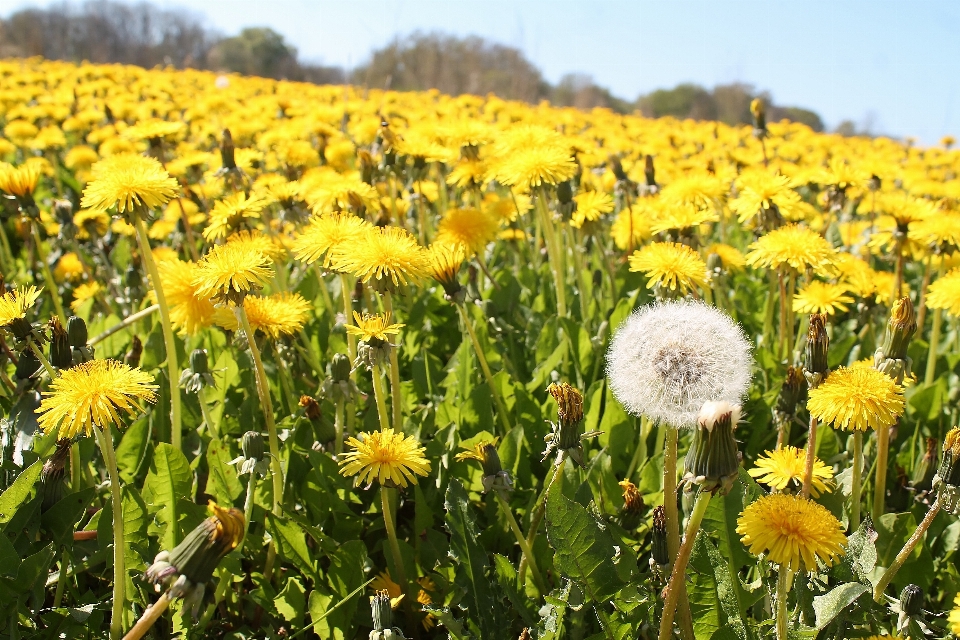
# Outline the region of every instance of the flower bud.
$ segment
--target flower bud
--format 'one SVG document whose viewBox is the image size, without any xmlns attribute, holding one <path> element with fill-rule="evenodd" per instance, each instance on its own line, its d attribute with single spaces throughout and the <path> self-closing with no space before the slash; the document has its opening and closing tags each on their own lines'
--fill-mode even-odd
<svg viewBox="0 0 960 640">
<path fill-rule="evenodd" d="M 304 410 L 304 414 L 310 421 L 316 421 L 320 419 L 321 415 L 321 410 L 320 405 L 316 399 L 307 395 L 302 395 L 299 400 L 299 404 Z"/>
<path fill-rule="evenodd" d="M 216 387 L 216 382 L 209 368 L 208 356 L 206 350 L 200 349 L 195 349 L 190 356 L 190 366 L 181 372 L 179 383 L 188 393 L 198 394 L 204 387 Z"/>
<path fill-rule="evenodd" d="M 724 401 L 717 402 L 709 401 L 703 405 L 698 418 L 698 425 L 694 432 L 693 442 L 686 456 L 684 466 L 685 472 L 684 481 L 690 485 L 697 484 L 701 489 L 725 495 L 729 492 L 738 477 L 741 458 L 733 432 L 741 413 L 741 408 Z"/>
<path fill-rule="evenodd" d="M 125 270 L 123 280 L 125 288 L 135 291 L 139 291 L 142 287 L 143 281 L 139 265 L 131 261 Z"/>
<path fill-rule="evenodd" d="M 190 356 L 190 367 L 195 374 L 204 374 L 209 373 L 209 369 L 208 356 L 206 350 L 202 349 L 195 349 Z"/>
<path fill-rule="evenodd" d="M 15 371 L 15 378 L 19 380 L 28 380 L 38 371 L 41 365 L 39 360 L 32 350 L 26 349 L 19 354 L 18 361 Z"/>
<path fill-rule="evenodd" d="M 932 489 L 937 492 L 942 510 L 953 515 L 960 515 L 960 463 L 960 428 L 954 426 L 944 438 L 942 459 L 932 483 Z"/>
<path fill-rule="evenodd" d="M 924 595 L 923 590 L 915 584 L 909 584 L 901 591 L 899 603 L 892 608 L 898 613 L 897 632 L 905 638 L 923 638 L 927 636 L 922 619 Z"/>
<path fill-rule="evenodd" d="M 53 316 L 50 321 L 51 332 L 52 336 L 49 349 L 49 355 L 50 363 L 55 367 L 59 369 L 64 369 L 72 366 L 72 353 L 68 333 L 61 323 L 58 316 Z"/>
<path fill-rule="evenodd" d="M 750 108 L 751 113 L 754 119 L 754 132 L 758 137 L 762 137 L 767 132 L 766 121 L 765 105 L 761 98 L 756 98 L 751 101 Z"/>
<path fill-rule="evenodd" d="M 341 353 L 337 353 L 332 358 L 330 371 L 332 380 L 335 382 L 343 382 L 349 379 L 351 371 L 351 363 L 347 355 Z"/>
<path fill-rule="evenodd" d="M 777 401 L 774 411 L 774 416 L 775 420 L 779 426 L 787 424 L 796 412 L 796 408 L 803 391 L 805 380 L 801 369 L 793 366 L 788 366 L 786 374 Z"/>
<path fill-rule="evenodd" d="M 629 531 L 635 530 L 640 523 L 640 519 L 645 505 L 642 497 L 636 486 L 628 480 L 620 481 L 618 486 L 622 487 L 624 503 L 621 507 L 619 517 L 621 526 L 625 529 Z"/>
<path fill-rule="evenodd" d="M 87 347 L 88 336 L 87 327 L 85 321 L 81 318 L 77 316 L 72 316 L 68 319 L 67 330 L 70 346 L 74 348 Z"/>
<path fill-rule="evenodd" d="M 250 430 L 244 433 L 241 440 L 241 449 L 244 457 L 248 459 L 261 460 L 264 456 L 264 443 L 262 435 L 255 431 Z"/>
<path fill-rule="evenodd" d="M 810 317 L 804 366 L 804 374 L 811 389 L 815 389 L 825 379 L 829 369 L 827 357 L 828 353 L 829 339 L 826 329 L 826 314 L 813 313 Z"/>
<path fill-rule="evenodd" d="M 886 373 L 898 384 L 902 383 L 903 379 L 909 368 L 909 361 L 907 357 L 907 350 L 911 339 L 917 330 L 917 319 L 911 299 L 905 296 L 901 298 L 893 305 L 882 343 L 875 353 L 874 360 L 874 367 Z"/>
<path fill-rule="evenodd" d="M 571 203 L 573 199 L 572 187 L 569 181 L 564 181 L 557 184 L 557 197 L 560 204 L 565 205 Z"/>
<path fill-rule="evenodd" d="M 565 452 L 575 464 L 583 467 L 583 455 L 582 440 L 599 435 L 603 432 L 595 431 L 581 434 L 580 430 L 583 422 L 583 401 L 580 392 L 565 382 L 559 384 L 553 383 L 546 389 L 558 403 L 558 423 L 551 423 L 554 430 L 543 439 L 548 444 L 543 456 L 544 461 L 553 450 L 557 450 L 559 455 Z"/>
<path fill-rule="evenodd" d="M 653 513 L 652 538 L 652 557 L 656 564 L 662 567 L 670 564 L 670 556 L 668 551 L 666 518 L 663 506 L 656 506 Z"/>
<path fill-rule="evenodd" d="M 142 342 L 138 336 L 134 335 L 131 341 L 130 347 L 127 353 L 124 355 L 124 363 L 133 368 L 139 367 L 139 365 L 143 350 L 143 346 Z"/>
<path fill-rule="evenodd" d="M 921 459 L 914 469 L 913 475 L 910 483 L 913 488 L 920 491 L 925 491 L 931 488 L 932 481 L 937 469 L 937 442 L 935 438 L 926 438 L 926 447 Z"/>
<path fill-rule="evenodd" d="M 494 442 L 478 442 L 472 450 L 458 454 L 455 458 L 460 461 L 473 459 L 480 462 L 483 470 L 482 484 L 484 494 L 493 489 L 500 491 L 511 491 L 513 487 L 509 473 L 502 469 L 501 462 Z"/>
<path fill-rule="evenodd" d="M 655 187 L 656 185 L 654 159 L 652 155 L 648 154 L 645 157 L 645 166 L 644 170 L 646 183 L 648 187 Z"/>
<path fill-rule="evenodd" d="M 384 590 L 375 592 L 375 595 L 370 597 L 373 628 L 369 635 L 369 640 L 396 640 L 405 639 L 402 633 L 398 628 L 392 627 L 393 622 L 392 615 L 392 605 L 390 596 L 388 591 Z"/>
<path fill-rule="evenodd" d="M 222 139 L 220 147 L 222 165 L 222 169 L 227 170 L 234 170 L 238 168 L 235 161 L 235 150 L 234 143 L 232 139 L 232 135 L 229 129 L 224 129 L 222 133 Z"/>
<path fill-rule="evenodd" d="M 66 461 L 69 457 L 71 443 L 70 439 L 62 439 L 57 442 L 57 447 L 54 453 L 44 464 L 41 471 L 42 498 L 41 509 L 46 510 L 58 503 L 63 496 L 65 487 L 64 481 Z"/>
<path fill-rule="evenodd" d="M 901 591 L 900 598 L 900 606 L 902 613 L 911 616 L 916 616 L 921 613 L 924 597 L 923 590 L 918 586 L 914 584 L 909 584 Z"/>
</svg>

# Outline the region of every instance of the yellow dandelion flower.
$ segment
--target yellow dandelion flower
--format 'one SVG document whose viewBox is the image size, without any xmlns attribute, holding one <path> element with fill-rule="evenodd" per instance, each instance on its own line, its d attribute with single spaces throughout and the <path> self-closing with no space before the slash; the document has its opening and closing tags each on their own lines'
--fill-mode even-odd
<svg viewBox="0 0 960 640">
<path fill-rule="evenodd" d="M 486 212 L 472 208 L 456 208 L 448 210 L 440 221 L 435 239 L 439 243 L 460 246 L 466 254 L 471 255 L 483 251 L 484 247 L 495 238 L 499 229 L 499 222 Z"/>
<path fill-rule="evenodd" d="M 84 273 L 84 266 L 78 255 L 74 252 L 67 252 L 61 256 L 56 265 L 53 272 L 56 279 L 61 282 L 66 281 L 72 282 L 78 280 Z"/>
<path fill-rule="evenodd" d="M 417 281 L 429 275 L 429 257 L 425 249 L 419 245 L 414 237 L 403 228 L 391 227 L 367 227 L 354 237 L 346 239 L 332 251 L 331 266 L 336 270 L 351 273 L 365 284 L 374 278 L 381 285 L 399 285 Z"/>
<path fill-rule="evenodd" d="M 174 135 L 183 130 L 187 126 L 181 121 L 168 121 L 155 118 L 151 118 L 140 122 L 125 129 L 122 133 L 122 137 L 131 140 L 145 140 L 165 137 Z"/>
<path fill-rule="evenodd" d="M 85 145 L 78 145 L 70 148 L 64 157 L 64 165 L 71 170 L 89 169 L 93 164 L 99 160 L 99 156 L 93 148 Z"/>
<path fill-rule="evenodd" d="M 705 287 L 708 281 L 708 277 L 706 265 L 698 253 L 689 247 L 678 243 L 659 243 L 652 243 L 633 253 L 629 259 L 630 271 L 646 273 L 648 279 L 647 287 L 652 288 L 657 285 L 672 290 L 679 290 L 682 294 L 690 291 L 697 285 Z"/>
<path fill-rule="evenodd" d="M 369 585 L 371 589 L 379 592 L 386 591 L 391 599 L 391 607 L 395 609 L 402 596 L 402 590 L 401 586 L 392 580 L 389 570 L 378 574 Z M 393 602 L 396 599 L 396 603 Z"/>
<path fill-rule="evenodd" d="M 783 217 L 791 217 L 802 199 L 791 187 L 791 181 L 789 177 L 778 175 L 771 175 L 763 172 L 753 171 L 743 174 L 737 181 L 739 189 L 738 196 L 729 203 L 730 208 L 738 217 L 739 222 L 745 223 L 763 211 L 776 207 Z"/>
<path fill-rule="evenodd" d="M 446 178 L 446 184 L 462 188 L 469 188 L 478 186 L 483 184 L 487 171 L 487 167 L 485 163 L 478 159 L 473 159 L 468 158 L 459 160 Z"/>
<path fill-rule="evenodd" d="M 622 209 L 619 213 L 611 228 L 611 233 L 616 246 L 622 250 L 638 246 L 651 236 L 650 220 L 653 214 L 652 207 L 644 200 L 629 207 Z"/>
<path fill-rule="evenodd" d="M 232 231 L 245 222 L 245 219 L 259 219 L 264 208 L 272 201 L 265 196 L 254 194 L 249 197 L 243 192 L 239 192 L 215 203 L 213 210 L 209 213 L 209 224 L 202 234 L 205 240 L 212 241 L 226 237 Z"/>
<path fill-rule="evenodd" d="M 577 167 L 569 151 L 559 146 L 532 146 L 517 149 L 494 169 L 490 177 L 505 185 L 515 187 L 525 193 L 534 187 L 556 184 L 568 180 L 576 174 Z"/>
<path fill-rule="evenodd" d="M 894 424 L 904 411 L 903 388 L 897 384 L 887 375 L 875 369 L 856 367 L 846 368 L 842 367 L 830 373 L 825 381 L 815 389 L 810 389 L 807 404 L 810 414 L 821 422 L 830 424 L 835 428 L 861 430 L 886 428 Z"/>
<path fill-rule="evenodd" d="M 736 248 L 726 244 L 720 243 L 714 243 L 704 249 L 703 254 L 708 257 L 714 254 L 718 256 L 724 270 L 732 272 L 742 271 L 746 263 L 744 255 Z"/>
<path fill-rule="evenodd" d="M 70 304 L 70 308 L 76 313 L 85 302 L 94 298 L 102 289 L 101 285 L 97 281 L 92 281 L 80 285 L 75 288 L 73 292 L 74 299 Z"/>
<path fill-rule="evenodd" d="M 386 429 L 381 431 L 369 433 L 361 433 L 359 438 L 351 437 L 345 443 L 354 449 L 345 453 L 342 460 L 340 473 L 345 476 L 357 476 L 357 484 L 371 484 L 376 479 L 381 485 L 405 488 L 411 483 L 417 484 L 417 476 L 427 476 L 431 468 L 430 463 L 424 456 L 424 449 L 414 436 L 405 437 L 402 433 L 394 433 L 393 429 Z"/>
<path fill-rule="evenodd" d="M 498 233 L 498 239 L 510 241 L 523 241 L 527 239 L 527 233 L 521 229 L 505 229 Z"/>
<path fill-rule="evenodd" d="M 379 208 L 380 196 L 374 187 L 361 181 L 359 176 L 347 176 L 334 173 L 330 174 L 326 173 L 323 177 L 316 180 L 303 179 L 301 192 L 304 199 L 314 214 L 318 214 L 350 210 L 357 212 L 364 207 L 374 210 Z"/>
<path fill-rule="evenodd" d="M 272 275 L 273 269 L 269 259 L 265 254 L 255 247 L 243 242 L 229 242 L 213 247 L 200 261 L 192 284 L 196 287 L 196 296 L 203 298 L 209 298 L 237 303 L 246 293 L 260 288 Z"/>
<path fill-rule="evenodd" d="M 42 173 L 42 166 L 38 163 L 28 162 L 16 167 L 0 162 L 0 191 L 16 197 L 25 197 L 33 194 Z"/>
<path fill-rule="evenodd" d="M 37 411 L 39 427 L 44 431 L 59 429 L 58 439 L 72 438 L 80 434 L 91 435 L 94 426 L 104 429 L 111 424 L 122 426 L 122 422 L 118 409 L 131 414 L 140 410 L 139 401 L 154 402 L 157 385 L 153 384 L 154 377 L 143 371 L 112 360 L 91 360 L 64 371 L 51 382 L 50 390 L 43 393 L 44 397 Z"/>
<path fill-rule="evenodd" d="M 696 173 L 678 178 L 664 187 L 660 196 L 663 202 L 671 206 L 692 206 L 703 209 L 710 208 L 724 196 L 728 187 L 716 175 L 705 173 Z"/>
<path fill-rule="evenodd" d="M 950 626 L 951 632 L 954 634 L 960 635 L 960 593 L 955 598 L 954 603 L 954 607 L 950 612 L 947 621 Z"/>
<path fill-rule="evenodd" d="M 434 278 L 441 284 L 448 295 L 453 295 L 461 289 L 458 279 L 459 271 L 464 260 L 464 252 L 462 247 L 458 245 L 450 245 L 435 243 L 429 249 L 431 272 Z"/>
<path fill-rule="evenodd" d="M 801 488 L 805 472 L 806 462 L 806 453 L 804 449 L 787 446 L 781 449 L 773 451 L 766 451 L 764 456 L 758 458 L 754 467 L 747 472 L 760 483 L 767 485 L 778 491 L 796 491 Z M 815 458 L 811 488 L 811 495 L 815 498 L 824 492 L 832 490 L 833 470 L 825 465 L 819 458 Z"/>
<path fill-rule="evenodd" d="M 658 233 L 674 230 L 682 230 L 697 227 L 702 224 L 719 220 L 719 215 L 713 209 L 701 209 L 689 203 L 660 207 L 656 216 L 651 222 L 650 227 L 651 232 Z"/>
<path fill-rule="evenodd" d="M 332 251 L 345 241 L 356 238 L 370 225 L 362 218 L 349 214 L 327 214 L 313 218 L 308 226 L 294 238 L 293 251 L 297 259 L 310 265 L 325 255 L 323 267 L 330 268 Z"/>
<path fill-rule="evenodd" d="M 110 227 L 110 218 L 109 214 L 102 210 L 92 209 L 82 209 L 73 216 L 74 225 L 78 227 L 77 235 L 78 239 L 84 240 L 105 235 Z"/>
<path fill-rule="evenodd" d="M 947 311 L 954 316 L 960 316 L 960 269 L 954 269 L 930 285 L 928 289 L 927 302 L 927 306 L 932 309 L 942 309 Z"/>
<path fill-rule="evenodd" d="M 605 214 L 613 212 L 615 203 L 611 195 L 602 191 L 585 191 L 574 196 L 576 206 L 569 224 L 575 228 L 581 228 L 585 222 L 590 222 L 598 220 Z"/>
<path fill-rule="evenodd" d="M 354 318 L 357 325 L 346 325 L 345 328 L 348 333 L 352 335 L 357 335 L 361 341 L 369 343 L 388 342 L 388 335 L 398 335 L 404 324 L 390 324 L 391 315 L 388 311 L 383 316 L 379 315 L 364 314 L 362 317 L 358 312 L 354 311 Z"/>
<path fill-rule="evenodd" d="M 810 268 L 819 273 L 829 272 L 836 252 L 824 238 L 807 228 L 796 225 L 788 225 L 765 234 L 752 244 L 746 258 L 746 264 L 756 268 L 777 268 L 788 266 L 799 271 Z"/>
<path fill-rule="evenodd" d="M 760 498 L 746 507 L 738 519 L 737 533 L 741 534 L 743 542 L 754 556 L 764 554 L 768 560 L 794 572 L 817 570 L 818 560 L 830 567 L 838 556 L 843 555 L 846 541 L 842 524 L 823 506 L 802 497 L 790 494 L 777 493 Z"/>
<path fill-rule="evenodd" d="M 842 284 L 835 284 L 813 281 L 794 295 L 793 311 L 800 313 L 822 313 L 828 315 L 832 315 L 839 311 L 846 311 L 848 308 L 847 304 L 851 303 L 855 300 L 848 294 L 848 288 Z"/>
<path fill-rule="evenodd" d="M 0 327 L 7 327 L 18 321 L 26 319 L 26 314 L 38 299 L 40 295 L 41 290 L 34 286 L 24 287 L 5 293 L 0 299 Z"/>
<path fill-rule="evenodd" d="M 311 306 L 304 298 L 296 293 L 283 292 L 269 296 L 248 296 L 244 298 L 243 304 L 253 331 L 260 331 L 276 341 L 281 335 L 291 335 L 299 331 L 306 322 Z M 216 310 L 215 321 L 220 327 L 236 332 L 240 327 L 233 309 L 221 307 Z"/>
<path fill-rule="evenodd" d="M 39 130 L 35 125 L 25 120 L 19 119 L 9 121 L 4 130 L 4 136 L 17 144 L 23 144 L 37 135 Z"/>
<path fill-rule="evenodd" d="M 158 261 L 158 270 L 163 291 L 170 309 L 169 314 L 172 325 L 182 335 L 196 335 L 202 328 L 212 325 L 215 309 L 209 298 L 198 295 L 198 288 L 195 282 L 200 267 L 194 262 L 185 262 L 175 259 Z M 155 300 L 155 295 L 152 289 L 148 296 Z"/>
<path fill-rule="evenodd" d="M 157 160 L 143 156 L 128 154 L 119 154 L 97 162 L 92 169 L 92 179 L 84 189 L 81 207 L 104 210 L 115 206 L 121 214 L 137 206 L 149 208 L 157 208 L 179 194 L 179 184 L 167 172 Z"/>
</svg>

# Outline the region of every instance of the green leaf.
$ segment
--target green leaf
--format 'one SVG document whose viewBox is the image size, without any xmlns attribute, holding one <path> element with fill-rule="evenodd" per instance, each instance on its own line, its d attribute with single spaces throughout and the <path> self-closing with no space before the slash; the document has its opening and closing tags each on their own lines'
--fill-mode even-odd
<svg viewBox="0 0 960 640">
<path fill-rule="evenodd" d="M 229 464 L 232 459 L 226 446 L 223 442 L 218 440 L 210 443 L 206 453 L 207 464 L 209 471 L 207 486 L 207 492 L 214 496 L 219 504 L 224 505 L 232 504 L 244 492 L 244 488 L 239 479 L 235 465 Z"/>
<path fill-rule="evenodd" d="M 361 540 L 352 540 L 344 543 L 334 552 L 329 555 L 330 565 L 326 572 L 326 578 L 336 597 L 346 599 L 336 613 L 329 616 L 328 621 L 331 627 L 341 630 L 346 637 L 352 637 L 356 631 L 353 621 L 361 600 L 359 596 L 348 598 L 347 596 L 365 581 L 365 575 L 364 568 L 368 561 L 368 555 L 366 547 Z"/>
<path fill-rule="evenodd" d="M 287 581 L 282 591 L 278 594 L 274 604 L 279 614 L 286 620 L 292 623 L 294 627 L 301 627 L 306 606 L 305 590 L 298 577 L 290 577 Z"/>
<path fill-rule="evenodd" d="M 171 550 L 182 537 L 179 530 L 178 502 L 182 497 L 192 501 L 193 477 L 188 460 L 182 452 L 167 443 L 159 443 L 155 448 L 148 473 L 144 483 L 143 500 L 156 514 L 157 521 L 165 524 L 161 548 Z"/>
<path fill-rule="evenodd" d="M 32 464 L 20 473 L 9 488 L 0 495 L 0 525 L 6 525 L 13 517 L 19 508 L 31 495 L 42 470 L 43 462 L 38 460 Z"/>
<path fill-rule="evenodd" d="M 582 506 L 568 499 L 558 491 L 552 491 L 547 504 L 546 517 L 548 540 L 555 551 L 554 562 L 556 569 L 563 575 L 576 581 L 593 602 L 601 603 L 610 600 L 626 583 L 617 564 L 620 560 L 623 543 L 615 540 L 608 530 Z"/>
<path fill-rule="evenodd" d="M 497 638 L 506 625 L 502 623 L 502 616 L 487 575 L 489 567 L 486 551 L 479 542 L 479 534 L 471 512 L 471 506 L 466 492 L 459 480 L 451 479 L 445 497 L 446 525 L 450 535 L 450 549 L 449 554 L 456 566 L 456 582 L 464 594 L 463 600 L 459 605 L 469 612 L 468 624 L 483 638 Z"/>
<path fill-rule="evenodd" d="M 876 566 L 881 567 L 889 567 L 903 547 L 908 538 L 915 532 L 917 523 L 913 514 L 908 512 L 896 514 L 890 513 L 882 515 L 875 525 L 878 535 L 876 546 L 877 556 Z M 932 584 L 935 571 L 928 544 L 918 544 L 891 582 L 898 591 L 908 584 L 913 583 L 925 590 L 929 589 Z"/>
<path fill-rule="evenodd" d="M 150 440 L 150 421 L 144 417 L 133 422 L 131 426 L 124 431 L 122 438 L 116 449 L 117 463 L 121 481 L 125 485 L 133 481 L 145 457 Z"/>
<path fill-rule="evenodd" d="M 531 600 L 519 590 L 517 585 L 518 575 L 509 559 L 499 554 L 493 554 L 494 564 L 498 583 L 503 592 L 522 618 L 527 627 L 536 627 L 537 619 L 536 611 L 532 606 Z"/>
<path fill-rule="evenodd" d="M 304 574 L 316 583 L 319 578 L 310 552 L 307 546 L 304 532 L 297 524 L 287 519 L 268 512 L 266 520 L 266 527 L 277 547 L 278 553 L 282 558 L 290 562 Z"/>
<path fill-rule="evenodd" d="M 869 587 L 860 583 L 846 583 L 835 588 L 826 594 L 814 598 L 813 606 L 816 616 L 816 629 L 822 630 L 847 607 L 854 603 L 862 595 L 870 591 Z"/>
<path fill-rule="evenodd" d="M 710 640 L 723 624 L 723 615 L 716 577 L 709 555 L 707 537 L 699 534 L 695 541 L 689 564 L 688 574 L 691 578 L 688 582 L 688 595 L 694 627 L 694 632 L 697 640 Z"/>
<path fill-rule="evenodd" d="M 744 620 L 745 611 L 743 611 L 739 598 L 740 585 L 738 575 L 731 571 L 727 557 L 722 554 L 705 535 L 701 534 L 704 539 L 704 546 L 716 580 L 716 590 L 718 601 L 727 620 L 727 626 L 722 629 L 729 631 L 730 637 L 741 640 L 748 640 L 751 636 L 747 625 Z M 717 633 L 712 637 L 717 639 Z"/>
<path fill-rule="evenodd" d="M 81 491 L 67 495 L 42 514 L 41 521 L 43 529 L 52 537 L 54 544 L 58 547 L 68 543 L 72 544 L 74 528 L 96 493 L 94 487 L 89 487 Z"/>
</svg>

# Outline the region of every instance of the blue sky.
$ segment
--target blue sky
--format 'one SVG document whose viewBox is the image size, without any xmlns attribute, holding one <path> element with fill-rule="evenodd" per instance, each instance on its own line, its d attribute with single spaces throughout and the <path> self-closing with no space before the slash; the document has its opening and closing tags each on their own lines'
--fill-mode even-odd
<svg viewBox="0 0 960 640">
<path fill-rule="evenodd" d="M 818 112 L 831 128 L 846 118 L 885 134 L 917 137 L 922 143 L 935 144 L 943 134 L 960 135 L 960 2 L 924 0 L 805 0 L 660 0 L 515 0 L 153 0 L 156 5 L 186 8 L 209 19 L 209 24 L 229 35 L 246 26 L 269 26 L 286 36 L 306 60 L 349 67 L 360 65 L 374 48 L 416 30 L 478 35 L 519 48 L 554 82 L 567 72 L 585 72 L 623 98 L 632 99 L 643 92 L 691 81 L 707 86 L 738 81 L 771 91 L 777 103 L 808 107 Z M 0 0 L 0 16 L 22 7 L 55 4 L 49 0 Z"/>
</svg>

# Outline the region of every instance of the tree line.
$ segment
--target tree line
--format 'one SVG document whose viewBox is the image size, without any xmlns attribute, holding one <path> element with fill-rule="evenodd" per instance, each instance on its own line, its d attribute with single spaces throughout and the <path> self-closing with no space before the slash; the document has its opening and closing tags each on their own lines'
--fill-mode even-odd
<svg viewBox="0 0 960 640">
<path fill-rule="evenodd" d="M 669 116 L 743 124 L 752 122 L 749 105 L 756 96 L 765 99 L 770 121 L 785 119 L 802 122 L 820 132 L 825 126 L 816 112 L 798 107 L 775 105 L 770 95 L 741 82 L 707 89 L 694 83 L 655 91 L 631 101 L 616 96 L 585 74 L 568 74 L 552 85 L 519 49 L 472 36 L 463 38 L 437 33 L 414 33 L 374 50 L 366 63 L 352 70 L 301 61 L 296 48 L 269 27 L 246 28 L 234 36 L 225 36 L 204 26 L 202 18 L 186 11 L 157 8 L 149 3 L 129 4 L 106 0 L 93 0 L 80 4 L 61 3 L 45 9 L 27 8 L 0 19 L 0 58 L 40 56 L 50 59 L 132 64 L 150 68 L 159 65 L 233 72 L 265 77 L 326 84 L 351 83 L 371 87 L 411 90 L 435 89 L 452 95 L 493 93 L 503 98 L 531 102 L 547 100 L 557 105 L 586 109 L 602 107 L 623 113 L 638 111 L 651 117 Z"/>
</svg>

